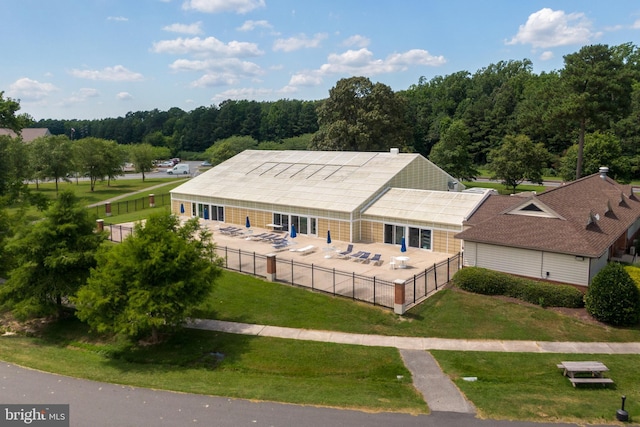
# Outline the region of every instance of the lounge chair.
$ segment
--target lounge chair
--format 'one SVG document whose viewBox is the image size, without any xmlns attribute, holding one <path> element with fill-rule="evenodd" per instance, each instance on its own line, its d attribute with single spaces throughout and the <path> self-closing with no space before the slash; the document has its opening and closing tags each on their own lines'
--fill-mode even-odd
<svg viewBox="0 0 640 427">
<path fill-rule="evenodd" d="M 371 254 L 370 252 L 364 252 L 361 256 L 354 258 L 354 261 L 363 263 L 367 263 Z"/>
<path fill-rule="evenodd" d="M 363 251 L 359 251 L 353 254 L 348 255 L 349 258 L 353 260 L 357 259 L 358 258 L 367 252 Z"/>
<path fill-rule="evenodd" d="M 308 245 L 306 246 L 301 248 L 295 249 L 295 252 L 301 253 L 302 255 L 306 255 L 314 251 L 315 251 L 316 247 L 313 245 Z"/>
<path fill-rule="evenodd" d="M 338 253 L 337 256 L 341 258 L 345 258 L 352 253 L 353 249 L 353 244 L 349 244 L 346 250 Z"/>
<path fill-rule="evenodd" d="M 275 250 L 283 250 L 289 246 L 289 244 L 287 240 L 283 240 L 282 242 L 279 242 L 272 245 Z"/>
<path fill-rule="evenodd" d="M 373 262 L 374 265 L 378 266 L 382 264 L 381 254 L 374 254 L 374 256 L 366 262 Z"/>
</svg>

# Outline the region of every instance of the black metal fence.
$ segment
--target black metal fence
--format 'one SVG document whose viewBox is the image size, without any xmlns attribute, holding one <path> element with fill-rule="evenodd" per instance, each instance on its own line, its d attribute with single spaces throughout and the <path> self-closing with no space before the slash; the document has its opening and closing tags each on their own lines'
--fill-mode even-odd
<svg viewBox="0 0 640 427">
<path fill-rule="evenodd" d="M 462 259 L 461 252 L 457 254 L 415 275 L 405 282 L 405 299 L 408 309 L 420 303 L 431 294 L 446 285 L 457 271 L 462 268 Z"/>
<path fill-rule="evenodd" d="M 110 216 L 114 216 L 138 211 L 151 208 L 150 203 L 150 196 L 146 195 L 136 199 L 131 200 L 110 202 Z M 170 206 L 171 202 L 171 193 L 164 193 L 162 194 L 154 194 L 154 207 Z M 95 209 L 96 217 L 103 218 L 107 216 L 107 203 L 95 206 L 90 209 Z"/>
<path fill-rule="evenodd" d="M 306 288 L 336 296 L 340 296 L 371 304 L 394 309 L 395 295 L 395 283 L 377 278 L 319 266 L 276 257 L 276 281 Z M 436 264 L 405 281 L 405 310 L 418 305 L 430 295 L 447 284 L 453 276 L 462 266 L 462 258 L 460 252 L 448 259 Z M 230 270 L 265 278 L 267 277 L 267 256 L 234 248 L 216 246 L 216 254 L 223 259 L 223 268 Z M 109 230 L 109 239 L 119 243 L 134 229 L 119 225 L 105 225 L 105 230 Z"/>
</svg>

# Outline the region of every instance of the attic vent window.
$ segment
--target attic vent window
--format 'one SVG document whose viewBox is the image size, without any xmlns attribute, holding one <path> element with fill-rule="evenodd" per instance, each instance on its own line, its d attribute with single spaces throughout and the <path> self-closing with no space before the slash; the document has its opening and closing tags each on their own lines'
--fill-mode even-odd
<svg viewBox="0 0 640 427">
<path fill-rule="evenodd" d="M 532 204 L 527 205 L 520 209 L 523 211 L 536 212 L 543 212 L 543 210 L 535 204 L 531 203 Z"/>
</svg>

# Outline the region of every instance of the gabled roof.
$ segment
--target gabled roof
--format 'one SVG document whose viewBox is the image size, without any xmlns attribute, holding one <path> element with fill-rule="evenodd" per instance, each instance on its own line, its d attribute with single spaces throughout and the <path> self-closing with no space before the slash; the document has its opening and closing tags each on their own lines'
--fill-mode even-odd
<svg viewBox="0 0 640 427">
<path fill-rule="evenodd" d="M 444 224 L 459 227 L 463 222 L 473 211 L 493 190 L 487 189 L 481 192 L 469 191 L 455 192 L 392 188 L 364 211 L 363 218 L 373 217 L 396 221 L 418 222 Z"/>
<path fill-rule="evenodd" d="M 377 193 L 388 187 L 391 180 L 414 161 L 429 162 L 418 154 L 385 152 L 306 151 L 290 150 L 281 151 L 272 150 L 246 150 L 209 170 L 171 191 L 173 195 L 184 194 L 230 200 L 307 208 L 328 210 L 352 213 Z"/>
<path fill-rule="evenodd" d="M 633 194 L 631 186 L 619 184 L 610 178 L 594 174 L 524 199 L 518 197 L 491 195 L 469 219 L 465 224 L 471 227 L 455 236 L 468 242 L 469 241 L 594 257 L 602 255 L 640 216 L 640 199 Z"/>
<path fill-rule="evenodd" d="M 21 137 L 24 142 L 30 142 L 39 137 L 46 136 L 50 136 L 51 134 L 48 128 L 25 128 L 21 130 Z M 17 137 L 17 134 L 13 131 L 9 129 L 5 128 L 0 128 L 0 135 L 7 135 L 13 138 Z"/>
</svg>

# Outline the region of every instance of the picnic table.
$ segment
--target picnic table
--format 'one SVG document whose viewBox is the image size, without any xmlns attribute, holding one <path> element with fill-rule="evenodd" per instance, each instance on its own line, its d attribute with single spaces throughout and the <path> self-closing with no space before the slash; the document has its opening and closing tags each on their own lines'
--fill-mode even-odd
<svg viewBox="0 0 640 427">
<path fill-rule="evenodd" d="M 557 365 L 558 368 L 563 370 L 563 375 L 568 377 L 574 387 L 578 384 L 601 384 L 604 385 L 613 383 L 612 379 L 603 377 L 603 372 L 610 371 L 602 362 L 592 361 L 564 361 Z"/>
</svg>

